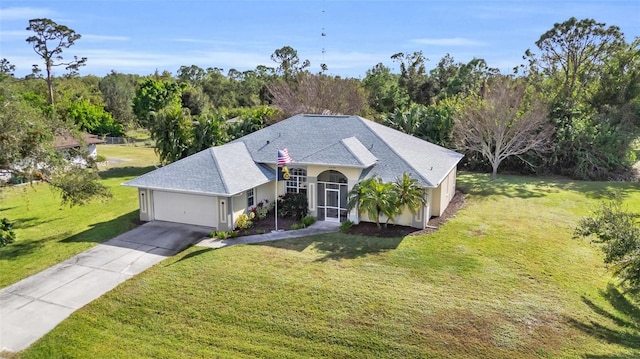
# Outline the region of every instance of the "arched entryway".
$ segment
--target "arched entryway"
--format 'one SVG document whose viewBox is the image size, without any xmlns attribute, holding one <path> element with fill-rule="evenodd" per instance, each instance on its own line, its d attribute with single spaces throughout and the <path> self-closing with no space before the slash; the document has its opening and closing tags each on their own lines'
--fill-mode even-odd
<svg viewBox="0 0 640 359">
<path fill-rule="evenodd" d="M 317 211 L 317 216 L 318 220 L 338 222 L 344 221 L 347 217 L 347 196 L 348 190 L 347 177 L 340 172 L 335 170 L 328 170 L 319 174 L 317 178 L 317 196 L 318 200 Z"/>
</svg>

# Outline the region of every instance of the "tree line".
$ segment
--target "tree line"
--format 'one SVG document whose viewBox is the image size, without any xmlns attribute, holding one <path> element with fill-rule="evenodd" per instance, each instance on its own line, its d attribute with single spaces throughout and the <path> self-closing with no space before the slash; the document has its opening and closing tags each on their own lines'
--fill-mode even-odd
<svg viewBox="0 0 640 359">
<path fill-rule="evenodd" d="M 211 146 L 222 144 L 298 113 L 316 113 L 361 115 L 404 132 L 465 153 L 464 166 L 471 169 L 487 169 L 496 174 L 499 168 L 518 173 L 549 173 L 594 180 L 627 178 L 635 161 L 634 144 L 640 133 L 640 38 L 627 43 L 620 28 L 587 19 L 570 18 L 541 35 L 534 48 L 524 53 L 523 64 L 515 68 L 513 74 L 502 74 L 477 57 L 464 64 L 446 54 L 432 69 L 427 71 L 428 60 L 421 51 L 393 54 L 391 58 L 398 68 L 397 72 L 381 63 L 367 70 L 363 78 L 346 78 L 330 75 L 325 64 L 319 73 L 309 72 L 310 62 L 299 57 L 297 51 L 288 45 L 276 50 L 271 56 L 272 64 L 245 71 L 190 65 L 180 66 L 175 75 L 165 70 L 145 76 L 112 72 L 103 77 L 79 76 L 78 72 L 89 59 L 66 55 L 82 35 L 49 19 L 30 19 L 27 29 L 35 34 L 25 39 L 44 63 L 44 74 L 37 65 L 30 75 L 18 79 L 13 74 L 15 68 L 8 59 L 0 59 L 0 125 L 4 134 L 0 137 L 0 167 L 30 177 L 48 178 L 55 170 L 28 171 L 24 159 L 50 154 L 53 136 L 63 130 L 83 131 L 100 135 L 121 136 L 129 129 L 143 127 L 150 131 L 162 163 L 169 163 Z M 56 78 L 51 71 L 56 67 L 64 67 L 68 72 Z"/>
</svg>

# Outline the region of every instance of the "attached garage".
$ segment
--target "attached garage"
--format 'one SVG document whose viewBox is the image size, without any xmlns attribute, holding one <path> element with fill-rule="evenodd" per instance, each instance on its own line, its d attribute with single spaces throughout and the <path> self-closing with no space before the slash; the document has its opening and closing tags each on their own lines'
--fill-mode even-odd
<svg viewBox="0 0 640 359">
<path fill-rule="evenodd" d="M 216 212 L 217 204 L 217 197 L 182 193 L 159 191 L 153 190 L 153 207 L 155 220 L 191 224 L 212 227 L 217 227 L 217 216 Z"/>
<path fill-rule="evenodd" d="M 297 115 L 223 145 L 207 149 L 123 183 L 139 189 L 140 221 L 159 220 L 207 226 L 220 231 L 233 230 L 238 217 L 262 200 L 274 201 L 278 193 L 297 193 L 306 192 L 309 197 L 311 214 L 323 220 L 359 219 L 359 214 L 345 210 L 346 193 L 359 181 L 378 176 L 385 182 L 392 182 L 405 173 L 418 182 L 421 187 L 429 190 L 428 205 L 415 214 L 409 212 L 398 218 L 396 223 L 424 229 L 430 216 L 442 214 L 455 192 L 457 166 L 463 155 L 366 119 L 355 116 Z M 287 147 L 293 160 L 291 177 L 277 183 L 278 153 Z M 273 191 L 276 184 L 280 190 Z"/>
</svg>

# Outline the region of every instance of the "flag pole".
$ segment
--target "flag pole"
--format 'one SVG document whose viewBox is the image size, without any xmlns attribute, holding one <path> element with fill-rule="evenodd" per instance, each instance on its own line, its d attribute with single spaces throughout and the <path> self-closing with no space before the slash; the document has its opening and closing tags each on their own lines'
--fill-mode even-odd
<svg viewBox="0 0 640 359">
<path fill-rule="evenodd" d="M 278 172 L 279 166 L 280 165 L 276 164 L 276 172 L 275 191 L 275 211 L 274 215 L 275 219 L 275 230 L 277 233 L 278 229 Z"/>
</svg>

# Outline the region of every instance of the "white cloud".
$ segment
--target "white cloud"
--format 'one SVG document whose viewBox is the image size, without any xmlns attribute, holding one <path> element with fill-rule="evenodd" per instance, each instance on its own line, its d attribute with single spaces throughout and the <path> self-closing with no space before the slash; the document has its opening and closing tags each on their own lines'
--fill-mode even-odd
<svg viewBox="0 0 640 359">
<path fill-rule="evenodd" d="M 98 35 L 86 34 L 85 34 L 81 36 L 83 40 L 86 40 L 95 42 L 104 41 L 128 41 L 130 37 L 122 36 Z"/>
<path fill-rule="evenodd" d="M 485 43 L 478 41 L 465 38 L 456 37 L 454 38 L 431 38 L 413 39 L 412 42 L 419 44 L 431 45 L 442 46 L 482 46 L 486 45 Z"/>
<path fill-rule="evenodd" d="M 231 68 L 244 69 L 253 68 L 268 61 L 268 55 L 246 52 L 215 52 L 185 52 L 178 54 L 168 54 L 168 53 L 120 50 L 85 50 L 82 55 L 88 58 L 86 69 L 91 73 L 105 73 L 112 69 L 123 72 L 132 71 L 140 73 L 150 73 L 156 69 L 161 70 L 175 71 L 181 66 L 187 66 L 193 64 L 203 67 L 220 67 L 226 70 Z"/>
<path fill-rule="evenodd" d="M 52 17 L 55 13 L 55 12 L 47 8 L 17 7 L 10 7 L 8 8 L 0 9 L 0 20 L 4 21 L 17 20 L 27 20 L 37 18 L 43 18 Z"/>
<path fill-rule="evenodd" d="M 24 30 L 9 30 L 5 31 L 0 31 L 0 37 L 2 40 L 15 39 L 25 39 L 33 35 L 33 32 L 28 31 Z"/>
<path fill-rule="evenodd" d="M 219 42 L 211 40 L 207 40 L 188 38 L 174 38 L 176 39 L 171 39 L 171 41 L 187 43 L 206 44 L 216 44 Z"/>
</svg>

